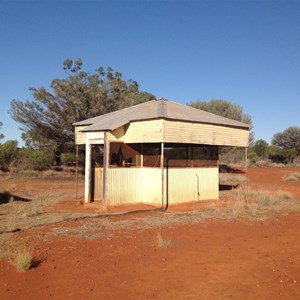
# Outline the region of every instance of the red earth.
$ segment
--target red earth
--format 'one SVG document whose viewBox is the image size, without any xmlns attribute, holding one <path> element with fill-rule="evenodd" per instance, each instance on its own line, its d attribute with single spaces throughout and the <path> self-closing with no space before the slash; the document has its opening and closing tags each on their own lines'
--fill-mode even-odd
<svg viewBox="0 0 300 300">
<path fill-rule="evenodd" d="M 170 207 L 169 214 L 155 211 L 141 212 L 117 216 L 106 216 L 61 222 L 57 224 L 41 226 L 10 234 L 16 240 L 24 239 L 33 247 L 37 265 L 24 273 L 16 271 L 15 267 L 6 259 L 0 260 L 0 299 L 300 299 L 300 213 L 262 221 L 246 222 L 211 219 L 200 222 L 166 222 L 156 226 L 149 223 L 172 216 L 172 212 L 196 208 L 192 205 Z M 283 176 L 295 172 L 300 172 L 300 168 L 265 168 L 263 169 L 249 169 L 248 174 L 251 186 L 274 191 L 279 190 L 290 191 L 300 202 L 300 182 L 291 182 L 282 180 Z M 96 206 L 85 206 L 70 200 L 52 208 L 58 210 L 71 208 L 75 210 L 97 210 Z M 158 233 L 172 244 L 158 248 L 157 240 Z M 127 210 L 128 206 L 121 209 Z"/>
</svg>

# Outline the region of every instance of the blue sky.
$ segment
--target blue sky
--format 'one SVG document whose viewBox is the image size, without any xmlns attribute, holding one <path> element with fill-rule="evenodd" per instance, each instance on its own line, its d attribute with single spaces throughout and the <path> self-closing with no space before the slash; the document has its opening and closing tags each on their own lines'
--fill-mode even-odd
<svg viewBox="0 0 300 300">
<path fill-rule="evenodd" d="M 0 120 L 3 124 L 1 131 L 7 140 L 14 139 L 20 140 L 19 124 L 15 123 L 8 114 L 11 99 L 16 99 L 24 101 L 33 99 L 27 88 L 44 86 L 48 89 L 52 79 L 66 76 L 61 66 L 65 58 L 75 59 L 79 57 L 84 61 L 84 69 L 92 72 L 99 66 L 110 66 L 116 71 L 122 72 L 124 78 L 137 80 L 141 89 L 153 93 L 157 98 L 162 97 L 185 104 L 197 100 L 224 99 L 240 105 L 252 117 L 256 139 L 264 139 L 269 142 L 274 134 L 283 130 L 290 126 L 300 126 L 300 1 L 281 0 L 277 1 L 249 1 L 245 0 L 219 1 L 124 1 L 29 1 L 0 0 L 0 52 L 1 56 L 0 83 Z"/>
</svg>

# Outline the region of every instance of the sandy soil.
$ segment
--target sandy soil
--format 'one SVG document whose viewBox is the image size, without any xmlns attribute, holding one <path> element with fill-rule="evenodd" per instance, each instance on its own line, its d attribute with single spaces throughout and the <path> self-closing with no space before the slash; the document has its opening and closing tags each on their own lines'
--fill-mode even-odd
<svg viewBox="0 0 300 300">
<path fill-rule="evenodd" d="M 264 221 L 227 220 L 215 218 L 201 219 L 195 210 L 203 210 L 203 205 L 172 206 L 167 213 L 152 211 L 121 215 L 97 217 L 71 219 L 52 224 L 29 228 L 17 232 L 1 234 L 3 251 L 20 243 L 32 248 L 36 259 L 36 266 L 25 273 L 17 272 L 14 266 L 4 257 L 0 262 L 0 299 L 300 299 L 300 213 L 268 219 Z M 34 190 L 34 185 L 43 191 L 47 189 L 66 191 L 64 195 L 59 194 L 60 201 L 55 201 L 50 206 L 42 203 L 44 214 L 65 214 L 69 211 L 94 215 L 99 209 L 98 205 L 83 206 L 73 200 L 73 184 L 68 180 L 60 181 L 55 179 L 39 180 L 1 177 L 0 188 L 13 188 L 16 195 L 27 187 L 30 191 Z M 283 177 L 294 172 L 300 172 L 300 168 L 249 169 L 250 186 L 276 191 L 282 190 L 291 192 L 296 198 L 300 200 L 300 180 L 296 182 L 283 181 Z M 3 202 L 0 206 L 0 218 L 5 218 L 7 213 L 12 210 L 12 204 Z M 159 245 L 156 237 L 159 233 L 165 241 L 165 245 Z M 23 206 L 32 202 L 20 202 L 16 203 Z M 224 197 L 230 196 L 231 191 L 225 191 Z M 116 212 L 117 208 L 112 208 L 110 212 Z M 49 202 L 49 198 L 45 197 L 45 202 Z M 190 213 L 182 213 L 186 209 Z M 121 209 L 128 210 L 129 206 Z M 150 207 L 136 207 L 146 209 Z"/>
</svg>

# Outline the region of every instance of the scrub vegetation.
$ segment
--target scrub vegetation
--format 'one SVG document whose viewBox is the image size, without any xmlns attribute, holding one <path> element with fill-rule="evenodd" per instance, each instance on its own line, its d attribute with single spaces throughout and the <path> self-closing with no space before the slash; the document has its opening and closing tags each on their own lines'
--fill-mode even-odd
<svg viewBox="0 0 300 300">
<path fill-rule="evenodd" d="M 25 272 L 29 270 L 33 265 L 34 261 L 32 253 L 32 250 L 24 248 L 20 248 L 18 249 L 13 251 L 10 257 L 10 262 L 15 266 L 17 270 L 21 272 Z"/>
</svg>

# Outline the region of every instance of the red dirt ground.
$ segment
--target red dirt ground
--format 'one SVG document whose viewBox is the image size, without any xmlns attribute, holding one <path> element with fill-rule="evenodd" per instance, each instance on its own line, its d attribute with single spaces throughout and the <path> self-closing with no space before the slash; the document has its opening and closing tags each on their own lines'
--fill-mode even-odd
<svg viewBox="0 0 300 300">
<path fill-rule="evenodd" d="M 102 236 L 92 239 L 80 238 L 71 234 L 60 235 L 48 234 L 57 230 L 68 230 L 84 228 L 84 226 L 95 226 L 95 220 L 90 219 L 71 221 L 49 226 L 38 227 L 14 233 L 15 239 L 27 238 L 34 247 L 34 253 L 39 262 L 37 266 L 24 273 L 19 273 L 5 258 L 0 263 L 0 299 L 300 299 L 300 213 L 266 221 L 258 221 L 250 223 L 241 222 L 209 221 L 197 224 L 181 224 L 152 229 L 130 226 L 112 231 L 106 227 L 99 227 L 97 232 Z M 258 188 L 289 191 L 300 200 L 300 182 L 289 182 L 281 180 L 284 175 L 294 172 L 300 172 L 300 168 L 285 168 L 279 169 L 249 169 L 250 184 Z M 143 212 L 126 216 L 104 217 L 115 223 L 126 221 L 157 213 Z M 165 238 L 171 240 L 172 244 L 169 248 L 157 248 L 155 240 L 158 231 Z M 83 207 L 74 203 L 77 208 Z"/>
</svg>

